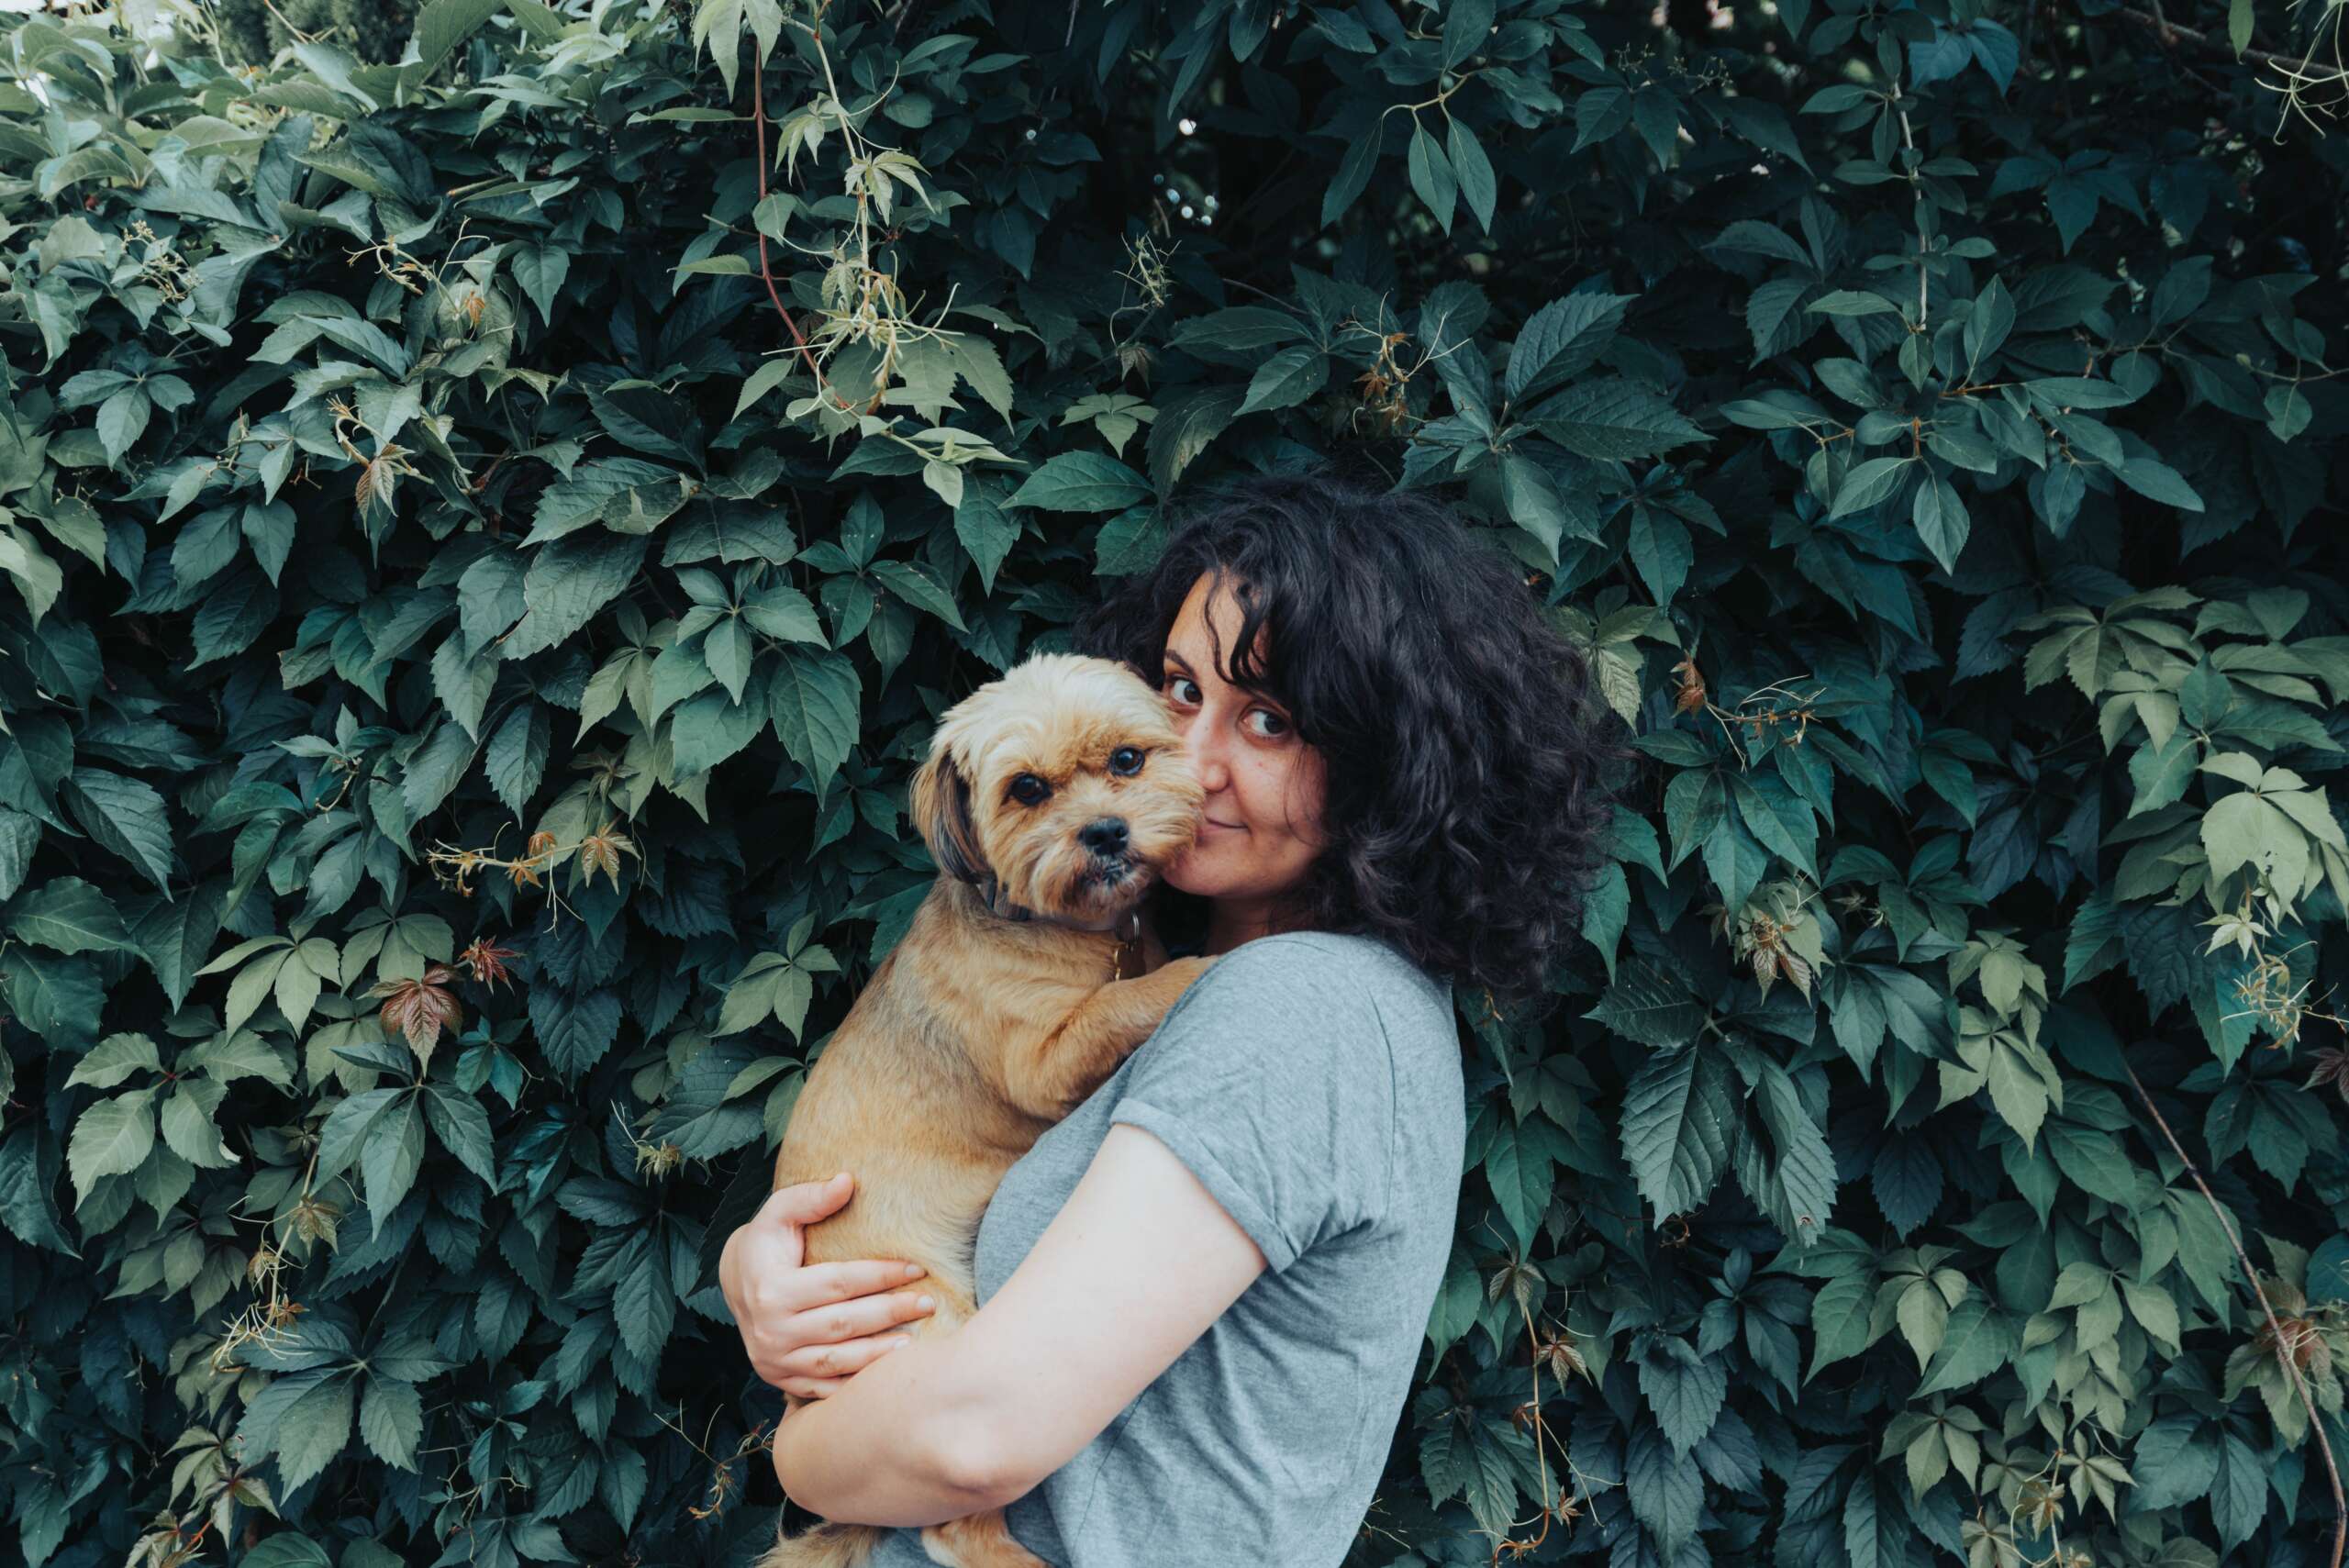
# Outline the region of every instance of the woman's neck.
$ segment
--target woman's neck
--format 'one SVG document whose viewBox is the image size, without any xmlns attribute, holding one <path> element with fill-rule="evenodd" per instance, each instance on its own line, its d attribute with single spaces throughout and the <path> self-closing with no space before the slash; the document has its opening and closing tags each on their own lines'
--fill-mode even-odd
<svg viewBox="0 0 2349 1568">
<path fill-rule="evenodd" d="M 1285 910 L 1275 900 L 1225 898 L 1210 902 L 1203 953 L 1210 957 L 1223 954 L 1249 940 L 1280 931 L 1300 929 L 1302 923 L 1294 911 Z"/>
</svg>

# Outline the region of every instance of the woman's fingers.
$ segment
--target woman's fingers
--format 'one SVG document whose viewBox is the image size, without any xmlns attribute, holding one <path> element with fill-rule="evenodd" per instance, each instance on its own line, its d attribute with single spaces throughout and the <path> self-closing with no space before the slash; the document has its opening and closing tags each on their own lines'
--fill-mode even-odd
<svg viewBox="0 0 2349 1568">
<path fill-rule="evenodd" d="M 786 1338 L 799 1345 L 822 1348 L 876 1334 L 932 1314 L 935 1305 L 931 1296 L 914 1290 L 854 1296 L 802 1311 L 781 1328 L 777 1339 Z M 811 1369 L 829 1376 L 829 1369 Z"/>
<path fill-rule="evenodd" d="M 823 1181 L 795 1184 L 774 1190 L 764 1202 L 752 1221 L 811 1225 L 831 1215 L 846 1204 L 853 1191 L 853 1180 L 845 1171 Z"/>
<path fill-rule="evenodd" d="M 773 1379 L 767 1380 L 787 1394 L 809 1400 L 827 1398 L 845 1385 L 845 1380 L 824 1380 L 792 1377 L 786 1377 L 778 1382 Z"/>
<path fill-rule="evenodd" d="M 888 1353 L 911 1342 L 909 1336 L 876 1334 L 832 1344 L 807 1345 L 782 1356 L 773 1364 L 779 1377 L 767 1379 L 788 1393 L 801 1393 L 801 1385 L 824 1385 L 824 1391 L 809 1397 L 824 1397 L 852 1375 Z"/>
<path fill-rule="evenodd" d="M 793 1284 L 802 1298 L 796 1304 L 799 1310 L 814 1309 L 832 1303 L 908 1286 L 910 1282 L 921 1279 L 925 1272 L 918 1265 L 896 1260 L 854 1260 L 807 1265 L 797 1272 Z"/>
</svg>

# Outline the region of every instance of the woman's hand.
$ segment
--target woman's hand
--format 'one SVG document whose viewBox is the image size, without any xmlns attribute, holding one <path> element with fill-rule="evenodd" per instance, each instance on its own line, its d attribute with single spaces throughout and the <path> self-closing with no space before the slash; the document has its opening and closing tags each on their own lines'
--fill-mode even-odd
<svg viewBox="0 0 2349 1568">
<path fill-rule="evenodd" d="M 916 1264 L 885 1259 L 804 1264 L 802 1229 L 837 1212 L 852 1196 L 853 1180 L 844 1172 L 825 1182 L 797 1184 L 774 1192 L 754 1218 L 732 1232 L 722 1251 L 718 1281 L 754 1370 L 763 1381 L 795 1396 L 823 1399 L 838 1390 L 849 1376 L 911 1339 L 885 1332 L 897 1325 L 930 1314 L 932 1299 L 903 1286 L 925 1272 Z"/>
</svg>

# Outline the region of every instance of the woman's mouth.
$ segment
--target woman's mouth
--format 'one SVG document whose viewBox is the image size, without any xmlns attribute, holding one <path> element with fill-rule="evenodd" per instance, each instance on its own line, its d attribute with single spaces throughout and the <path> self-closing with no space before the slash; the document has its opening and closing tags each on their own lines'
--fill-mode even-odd
<svg viewBox="0 0 2349 1568">
<path fill-rule="evenodd" d="M 1209 817 L 1202 817 L 1200 830 L 1202 834 L 1209 830 L 1233 831 L 1241 830 L 1241 824 L 1221 821 Z"/>
</svg>

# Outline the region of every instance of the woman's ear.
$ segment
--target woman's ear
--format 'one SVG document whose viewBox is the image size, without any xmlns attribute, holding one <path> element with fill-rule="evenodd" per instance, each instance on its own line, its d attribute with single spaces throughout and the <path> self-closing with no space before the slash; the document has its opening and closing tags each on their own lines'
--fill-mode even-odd
<svg viewBox="0 0 2349 1568">
<path fill-rule="evenodd" d="M 941 738 L 913 778 L 911 792 L 911 815 L 940 870 L 946 875 L 975 885 L 992 874 L 980 847 L 971 814 L 969 786 Z"/>
</svg>

